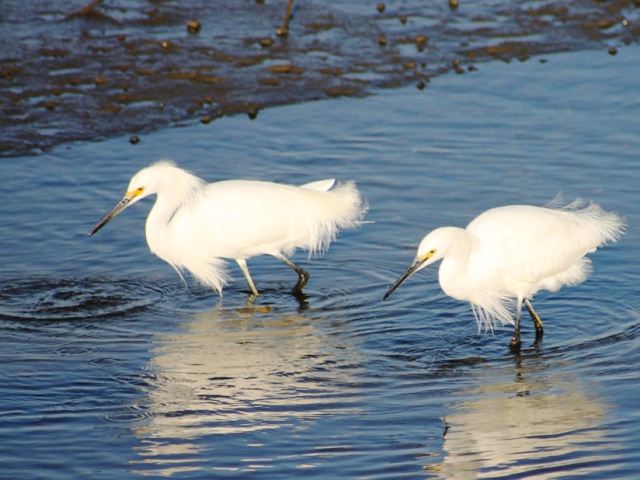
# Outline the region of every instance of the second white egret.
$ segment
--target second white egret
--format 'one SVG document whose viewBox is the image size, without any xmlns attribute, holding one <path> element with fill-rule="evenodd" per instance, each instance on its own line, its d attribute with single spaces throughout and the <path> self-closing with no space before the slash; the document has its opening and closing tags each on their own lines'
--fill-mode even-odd
<svg viewBox="0 0 640 480">
<path fill-rule="evenodd" d="M 249 258 L 264 254 L 272 255 L 283 262 L 299 275 L 293 293 L 300 293 L 309 278 L 309 274 L 287 257 L 297 248 L 307 249 L 310 254 L 324 251 L 335 238 L 339 230 L 358 226 L 368 207 L 353 182 L 341 183 L 334 188 L 334 179 L 322 180 L 299 186 L 252 180 L 229 180 L 206 184 L 203 180 L 167 161 L 161 161 L 139 171 L 132 177 L 124 197 L 98 223 L 89 234 L 94 234 L 118 214 L 141 199 L 154 194 L 158 196 L 146 220 L 146 238 L 151 251 L 174 267 L 176 271 L 187 270 L 200 282 L 221 292 L 227 281 L 222 259 L 235 259 L 244 275 L 252 294 L 258 294 L 246 262 Z"/>
<path fill-rule="evenodd" d="M 530 301 L 539 290 L 556 291 L 564 285 L 575 285 L 584 281 L 590 272 L 592 262 L 584 256 L 607 242 L 617 241 L 625 229 L 624 221 L 615 213 L 607 212 L 593 202 L 587 205 L 578 200 L 564 207 L 516 205 L 493 208 L 479 215 L 464 229 L 456 227 L 437 228 L 425 236 L 420 243 L 414 263 L 386 292 L 384 300 L 405 280 L 412 274 L 437 261 L 442 260 L 439 272 L 439 283 L 444 292 L 455 299 L 469 301 L 479 325 L 492 330 L 495 321 L 514 324 L 515 330 L 510 344 L 514 349 L 520 346 L 520 321 L 522 304 L 526 306 L 535 325 L 537 342 L 542 338 L 544 324 Z M 508 309 L 509 301 L 516 298 L 516 314 L 514 320 Z"/>
</svg>

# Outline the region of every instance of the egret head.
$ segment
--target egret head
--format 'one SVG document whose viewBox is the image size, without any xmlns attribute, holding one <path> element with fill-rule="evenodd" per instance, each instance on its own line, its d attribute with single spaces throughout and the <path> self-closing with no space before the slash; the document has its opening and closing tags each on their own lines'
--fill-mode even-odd
<svg viewBox="0 0 640 480">
<path fill-rule="evenodd" d="M 184 171 L 178 168 L 172 161 L 162 160 L 142 169 L 132 177 L 128 186 L 126 195 L 140 191 L 140 193 L 134 196 L 129 204 L 132 204 L 147 196 L 156 194 L 161 190 L 166 190 L 166 187 L 178 182 L 185 175 Z"/>
<path fill-rule="evenodd" d="M 182 198 L 203 185 L 203 181 L 192 174 L 176 166 L 172 161 L 162 160 L 141 170 L 132 177 L 124 197 L 105 215 L 91 231 L 89 235 L 93 235 L 111 220 L 124 210 L 138 201 L 150 195 L 162 193 L 171 196 L 175 200 Z"/>
<path fill-rule="evenodd" d="M 416 256 L 412 264 L 385 293 L 383 300 L 387 298 L 410 276 L 414 273 L 443 258 L 455 240 L 454 229 L 449 227 L 443 227 L 432 231 L 423 238 L 419 245 Z"/>
<path fill-rule="evenodd" d="M 158 176 L 155 174 L 153 166 L 142 169 L 133 176 L 130 182 L 126 192 L 122 199 L 105 215 L 102 218 L 91 231 L 89 235 L 93 235 L 121 212 L 141 199 L 147 196 L 157 192 L 158 184 Z"/>
</svg>

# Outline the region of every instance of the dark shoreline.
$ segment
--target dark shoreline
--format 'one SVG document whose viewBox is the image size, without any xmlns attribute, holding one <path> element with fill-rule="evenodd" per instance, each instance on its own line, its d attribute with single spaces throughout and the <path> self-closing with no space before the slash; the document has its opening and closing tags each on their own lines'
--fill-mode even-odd
<svg viewBox="0 0 640 480">
<path fill-rule="evenodd" d="M 202 0 L 184 2 L 152 0 L 146 2 L 118 1 L 71 2 L 51 1 L 46 9 L 15 0 L 8 0 L 0 19 L 0 112 L 0 157 L 34 154 L 65 142 L 102 139 L 123 134 L 139 134 L 184 121 L 212 122 L 220 116 L 244 113 L 255 119 L 261 108 L 340 96 L 364 96 L 373 89 L 415 84 L 422 88 L 433 76 L 452 71 L 459 73 L 472 72 L 476 64 L 495 59 L 524 61 L 535 55 L 582 49 L 605 49 L 613 55 L 617 47 L 638 41 L 640 30 L 640 1 L 564 1 L 498 6 L 485 2 L 451 8 L 446 1 L 425 8 L 424 1 L 388 2 L 383 11 L 370 1 L 336 1 L 329 6 L 317 1 L 296 1 L 288 38 L 278 37 L 274 30 L 282 25 L 286 1 L 207 2 Z M 187 21 L 198 20 L 200 31 L 188 31 Z"/>
</svg>

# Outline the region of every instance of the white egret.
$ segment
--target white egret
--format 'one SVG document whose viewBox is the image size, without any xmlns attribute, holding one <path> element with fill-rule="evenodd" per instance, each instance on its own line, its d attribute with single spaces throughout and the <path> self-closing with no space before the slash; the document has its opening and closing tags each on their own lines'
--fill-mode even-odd
<svg viewBox="0 0 640 480">
<path fill-rule="evenodd" d="M 414 273 L 439 260 L 443 260 L 439 269 L 439 283 L 444 292 L 453 298 L 470 302 L 479 327 L 493 329 L 495 321 L 514 324 L 515 330 L 510 344 L 514 349 L 520 346 L 520 322 L 522 303 L 527 307 L 536 329 L 536 342 L 542 338 L 544 324 L 530 301 L 539 290 L 556 291 L 564 285 L 575 285 L 585 280 L 591 270 L 591 261 L 584 256 L 607 242 L 618 240 L 625 228 L 624 222 L 617 214 L 604 211 L 601 207 L 593 203 L 586 205 L 577 200 L 565 207 L 551 206 L 541 207 L 522 205 L 503 206 L 488 210 L 478 216 L 464 229 L 456 227 L 443 227 L 435 229 L 424 237 L 419 245 L 414 263 L 385 293 L 384 300 L 405 280 Z M 509 300 L 516 299 L 515 322 L 508 309 Z"/>
<path fill-rule="evenodd" d="M 183 270 L 189 271 L 197 280 L 221 293 L 227 280 L 222 259 L 234 259 L 242 271 L 252 293 L 259 295 L 245 262 L 251 257 L 264 254 L 272 255 L 294 270 L 300 278 L 292 291 L 299 294 L 309 279 L 308 273 L 287 258 L 297 248 L 307 249 L 310 254 L 324 251 L 335 238 L 339 229 L 357 227 L 368 208 L 353 182 L 342 183 L 333 188 L 335 180 L 331 179 L 317 181 L 298 186 L 251 180 L 229 180 L 206 184 L 203 180 L 165 160 L 143 169 L 133 176 L 123 198 L 98 223 L 89 234 L 94 234 L 123 210 L 145 197 L 155 194 L 157 198 L 146 220 L 146 239 L 151 251 L 174 267 L 179 274 Z"/>
</svg>

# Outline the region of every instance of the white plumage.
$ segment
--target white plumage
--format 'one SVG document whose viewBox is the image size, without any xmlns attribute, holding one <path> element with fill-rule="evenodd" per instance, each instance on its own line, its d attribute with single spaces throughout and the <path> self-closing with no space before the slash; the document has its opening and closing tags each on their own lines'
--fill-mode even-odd
<svg viewBox="0 0 640 480">
<path fill-rule="evenodd" d="M 353 228 L 359 224 L 367 208 L 353 181 L 334 186 L 335 180 L 322 180 L 298 186 L 251 180 L 229 180 L 207 184 L 199 178 L 167 161 L 161 161 L 138 172 L 131 180 L 124 199 L 95 226 L 92 234 L 125 208 L 148 195 L 157 194 L 157 199 L 146 221 L 146 237 L 151 251 L 179 270 L 189 270 L 198 281 L 221 292 L 227 281 L 223 259 L 235 259 L 242 270 L 253 293 L 258 294 L 245 263 L 247 259 L 257 255 L 268 254 L 280 259 L 300 275 L 295 290 L 300 292 L 309 275 L 287 258 L 297 248 L 308 250 L 310 255 L 324 251 L 335 238 L 340 229 Z"/>
<path fill-rule="evenodd" d="M 541 207 L 522 205 L 504 206 L 488 210 L 478 216 L 464 229 L 456 227 L 443 227 L 433 230 L 421 240 L 414 263 L 387 292 L 385 299 L 411 274 L 442 258 L 442 263 L 439 270 L 439 282 L 444 292 L 451 297 L 471 302 L 479 326 L 492 330 L 495 321 L 515 324 L 516 330 L 512 344 L 519 344 L 519 321 L 523 301 L 532 315 L 538 335 L 542 336 L 542 322 L 529 301 L 540 290 L 556 291 L 564 285 L 574 285 L 586 280 L 592 263 L 584 256 L 608 242 L 618 240 L 624 230 L 624 221 L 616 214 L 605 211 L 595 203 L 585 205 L 579 200 L 564 207 Z M 517 300 L 515 321 L 508 309 L 513 298 Z"/>
</svg>

